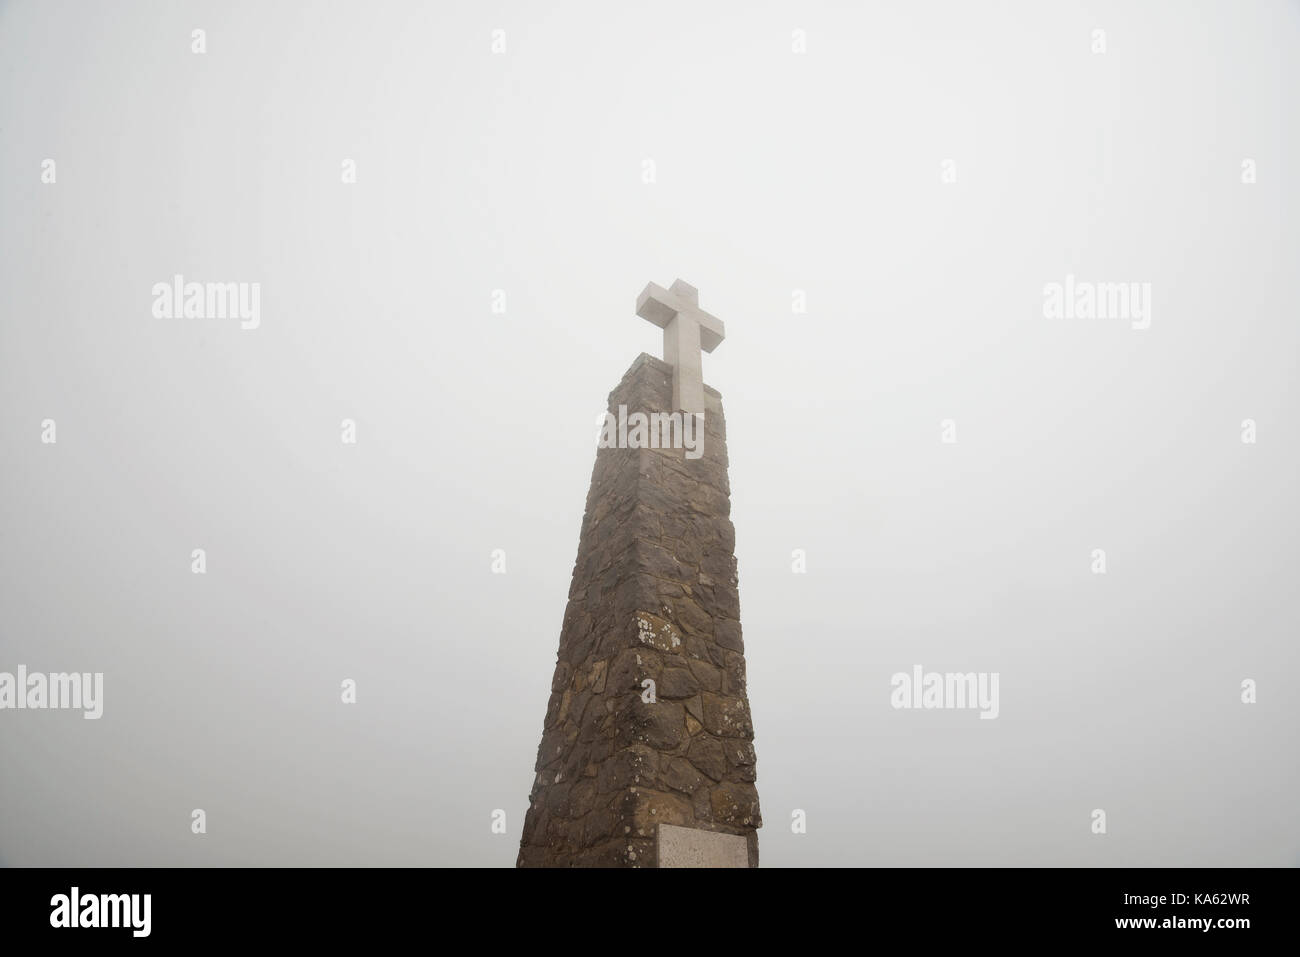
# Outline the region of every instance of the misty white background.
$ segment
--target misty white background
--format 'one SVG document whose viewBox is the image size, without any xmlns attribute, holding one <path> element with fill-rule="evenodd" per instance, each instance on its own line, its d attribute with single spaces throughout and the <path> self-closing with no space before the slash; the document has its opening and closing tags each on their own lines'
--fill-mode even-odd
<svg viewBox="0 0 1300 957">
<path fill-rule="evenodd" d="M 105 672 L 105 713 L 0 712 L 0 862 L 32 864 L 514 864 L 605 397 L 640 351 L 659 352 L 660 332 L 632 312 L 645 282 L 691 281 L 729 335 L 704 368 L 726 401 L 744 633 L 756 734 L 763 865 L 1291 865 L 1300 860 L 1297 673 L 1297 174 L 1300 7 L 1293 3 L 355 3 L 27 3 L 0 5 L 0 670 Z M 1001 716 L 891 710 L 889 675 L 912 668 L 1000 673 Z M 1042 318 L 1043 285 L 1070 274 L 1081 280 L 1152 283 L 1152 324 Z M 261 282 L 262 323 L 153 318 L 151 287 L 179 272 L 188 280 Z M 1241 679 L 1258 680 L 1258 705 L 1239 703 Z M 207 549 L 208 574 L 190 574 L 191 549 Z M 42 419 L 57 420 L 58 445 L 40 444 Z M 1108 835 L 1090 834 L 1092 809 L 1108 812 Z M 208 834 L 190 834 L 191 809 L 207 811 Z M 357 420 L 357 445 L 340 443 L 341 419 Z M 1258 444 L 1240 443 L 1242 419 L 1258 421 Z M 342 679 L 358 681 L 358 704 L 340 703 Z M 1109 574 L 1091 574 L 1092 549 L 1106 549 Z M 956 421 L 957 444 L 940 443 L 940 420 Z M 193 29 L 207 30 L 207 54 L 190 53 Z M 40 183 L 43 159 L 57 161 L 57 184 Z M 807 812 L 807 835 L 790 833 L 794 808 Z M 794 548 L 807 551 L 807 575 L 791 574 Z M 507 314 L 490 312 L 492 289 L 506 290 Z M 495 548 L 507 551 L 507 575 L 490 573 Z M 1257 162 L 1258 183 L 1241 184 L 1244 158 Z M 792 30 L 806 30 L 807 54 L 791 53 Z M 791 313 L 792 290 L 806 290 L 807 314 Z M 492 30 L 506 31 L 507 53 L 491 54 Z"/>
</svg>

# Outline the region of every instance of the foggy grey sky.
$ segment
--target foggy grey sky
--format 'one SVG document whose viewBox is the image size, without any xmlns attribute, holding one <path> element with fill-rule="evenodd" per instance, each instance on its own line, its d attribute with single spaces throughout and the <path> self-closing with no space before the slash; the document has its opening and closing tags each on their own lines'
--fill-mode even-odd
<svg viewBox="0 0 1300 957">
<path fill-rule="evenodd" d="M 605 398 L 640 351 L 659 355 L 661 332 L 632 311 L 645 282 L 690 281 L 728 334 L 703 367 L 726 407 L 742 613 L 763 816 L 762 865 L 1289 865 L 1300 862 L 1297 663 L 1297 312 L 1300 7 L 1294 3 L 488 3 L 21 3 L 0 8 L 0 670 L 104 671 L 105 714 L 0 711 L 0 858 L 10 865 L 299 864 L 514 865 Z M 889 676 L 913 667 L 1000 673 L 1000 717 L 891 709 Z M 1152 284 L 1151 328 L 1114 319 L 1044 319 L 1043 285 L 1066 278 Z M 152 316 L 153 284 L 186 279 L 261 283 L 261 324 Z M 358 681 L 357 705 L 339 703 L 341 679 Z M 190 809 L 207 811 L 208 834 L 190 834 Z M 1239 702 L 1243 678 L 1259 681 L 1258 704 Z M 1107 810 L 1108 834 L 1090 834 L 1091 809 Z M 340 443 L 341 419 L 357 420 L 357 445 Z M 207 575 L 190 573 L 193 548 L 207 549 Z M 790 833 L 793 808 L 807 811 L 808 834 Z M 490 833 L 495 808 L 507 811 L 508 835 Z M 1257 444 L 1239 441 L 1244 418 L 1258 422 Z M 808 574 L 791 574 L 794 548 L 807 551 Z M 57 420 L 57 445 L 40 443 L 45 418 Z M 495 548 L 507 551 L 507 575 L 490 573 Z M 957 443 L 940 443 L 941 420 L 955 420 Z M 1090 573 L 1095 548 L 1106 550 L 1107 575 Z M 791 53 L 792 30 L 807 31 L 807 53 Z M 191 53 L 193 29 L 206 29 L 207 53 Z"/>
</svg>

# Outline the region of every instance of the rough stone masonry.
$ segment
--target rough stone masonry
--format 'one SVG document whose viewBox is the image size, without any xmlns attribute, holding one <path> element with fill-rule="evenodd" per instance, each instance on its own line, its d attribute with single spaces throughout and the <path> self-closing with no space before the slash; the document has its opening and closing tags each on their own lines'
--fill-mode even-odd
<svg viewBox="0 0 1300 957">
<path fill-rule="evenodd" d="M 757 867 L 760 818 L 752 727 L 747 697 L 722 404 L 719 392 L 704 386 L 704 455 L 693 460 L 674 448 L 599 448 L 593 471 L 518 860 L 518 866 L 659 867 L 661 836 L 677 862 L 739 860 Z M 609 409 L 673 412 L 675 367 L 642 353 L 609 397 Z M 717 844 L 740 853 L 715 854 Z"/>
</svg>

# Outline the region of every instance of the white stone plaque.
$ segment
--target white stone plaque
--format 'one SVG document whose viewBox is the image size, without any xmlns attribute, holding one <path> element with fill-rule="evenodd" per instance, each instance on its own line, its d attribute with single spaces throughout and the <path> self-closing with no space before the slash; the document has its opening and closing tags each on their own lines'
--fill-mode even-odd
<svg viewBox="0 0 1300 957">
<path fill-rule="evenodd" d="M 721 833 L 660 823 L 657 834 L 658 852 L 658 867 L 726 868 L 731 867 L 745 868 L 749 866 L 747 839 L 743 836 Z"/>
</svg>

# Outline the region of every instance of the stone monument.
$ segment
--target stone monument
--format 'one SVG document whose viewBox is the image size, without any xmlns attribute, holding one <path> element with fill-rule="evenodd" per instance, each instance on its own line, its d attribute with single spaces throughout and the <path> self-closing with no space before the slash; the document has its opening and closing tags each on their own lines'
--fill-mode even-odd
<svg viewBox="0 0 1300 957">
<path fill-rule="evenodd" d="M 724 338 L 723 323 L 699 308 L 696 289 L 679 280 L 666 290 L 651 282 L 637 299 L 636 314 L 664 328 L 664 362 L 642 353 L 609 396 L 609 419 L 619 417 L 618 443 L 603 442 L 596 455 L 517 866 L 665 867 L 670 866 L 757 866 L 759 813 L 753 731 L 747 697 L 721 395 L 703 384 L 701 350 L 711 352 Z M 696 441 L 668 442 L 673 421 Z M 650 420 L 649 429 L 638 427 L 637 412 Z"/>
</svg>

